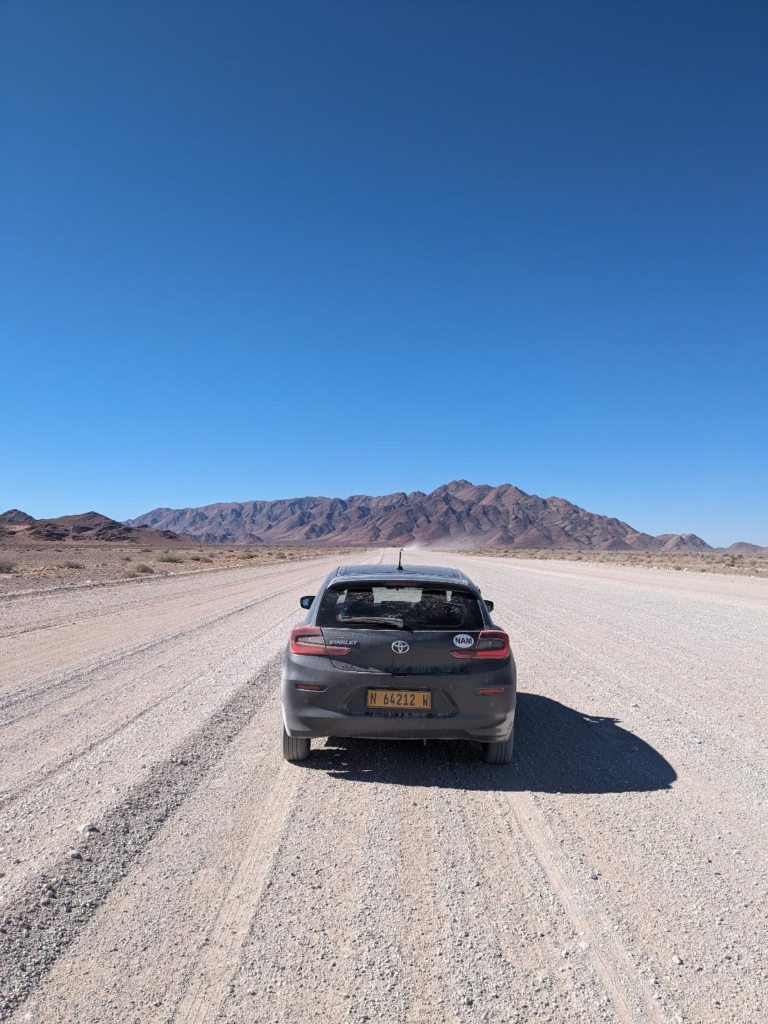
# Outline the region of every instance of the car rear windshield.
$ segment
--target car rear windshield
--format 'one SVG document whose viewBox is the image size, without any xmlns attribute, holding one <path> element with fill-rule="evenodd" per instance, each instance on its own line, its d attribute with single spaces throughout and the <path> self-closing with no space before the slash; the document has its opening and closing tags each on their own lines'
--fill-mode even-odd
<svg viewBox="0 0 768 1024">
<path fill-rule="evenodd" d="M 409 582 L 407 586 L 382 583 L 353 583 L 329 588 L 323 596 L 318 613 L 317 624 L 322 627 L 365 628 L 396 628 L 400 625 L 415 630 L 481 630 L 484 626 L 478 598 L 468 590 L 447 588 L 430 583 L 421 584 Z"/>
</svg>

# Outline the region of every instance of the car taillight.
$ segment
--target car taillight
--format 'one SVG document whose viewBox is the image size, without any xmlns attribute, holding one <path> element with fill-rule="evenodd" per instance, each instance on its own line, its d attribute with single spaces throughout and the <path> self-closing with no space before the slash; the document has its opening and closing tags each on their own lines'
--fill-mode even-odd
<svg viewBox="0 0 768 1024">
<path fill-rule="evenodd" d="M 292 628 L 290 638 L 290 649 L 293 654 L 300 655 L 331 656 L 338 656 L 348 654 L 352 648 L 339 645 L 326 645 L 322 631 L 319 627 L 304 626 Z"/>
<path fill-rule="evenodd" d="M 505 632 L 500 630 L 484 630 L 479 635 L 476 648 L 475 657 L 479 659 L 504 659 L 508 657 L 510 653 L 509 635 Z"/>
<path fill-rule="evenodd" d="M 484 630 L 479 634 L 477 643 L 474 650 L 450 652 L 453 657 L 459 659 L 469 659 L 473 658 L 484 659 L 506 659 L 510 653 L 509 635 L 499 630 Z"/>
</svg>

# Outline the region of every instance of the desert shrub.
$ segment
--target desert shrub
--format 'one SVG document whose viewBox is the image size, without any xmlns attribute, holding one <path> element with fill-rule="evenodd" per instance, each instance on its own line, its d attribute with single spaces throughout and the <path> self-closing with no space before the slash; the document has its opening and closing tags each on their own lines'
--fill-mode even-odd
<svg viewBox="0 0 768 1024">
<path fill-rule="evenodd" d="M 84 568 L 82 563 L 75 560 L 69 559 L 57 564 L 59 568 L 76 569 Z"/>
<path fill-rule="evenodd" d="M 17 564 L 15 560 L 6 556 L 0 556 L 0 573 L 12 573 L 15 569 Z"/>
<path fill-rule="evenodd" d="M 185 560 L 183 557 L 175 553 L 163 553 L 156 558 L 157 562 L 170 563 L 181 563 Z"/>
<path fill-rule="evenodd" d="M 202 562 L 212 563 L 213 562 L 213 558 L 209 556 L 205 555 L 207 556 L 200 556 L 199 560 Z"/>
<path fill-rule="evenodd" d="M 254 559 L 254 554 L 249 551 L 244 551 L 239 554 L 238 557 L 243 560 Z"/>
<path fill-rule="evenodd" d="M 136 563 L 130 571 L 134 572 L 137 574 L 152 574 L 154 571 L 153 567 L 145 563 Z"/>
<path fill-rule="evenodd" d="M 286 558 L 287 556 L 285 552 L 277 552 L 276 554 L 276 558 L 281 559 Z"/>
<path fill-rule="evenodd" d="M 125 556 L 121 556 L 121 559 L 126 562 L 131 562 L 133 558 L 129 555 L 123 555 Z"/>
<path fill-rule="evenodd" d="M 201 561 L 201 556 L 197 555 L 192 555 L 188 557 L 190 558 L 190 560 L 197 562 Z"/>
</svg>

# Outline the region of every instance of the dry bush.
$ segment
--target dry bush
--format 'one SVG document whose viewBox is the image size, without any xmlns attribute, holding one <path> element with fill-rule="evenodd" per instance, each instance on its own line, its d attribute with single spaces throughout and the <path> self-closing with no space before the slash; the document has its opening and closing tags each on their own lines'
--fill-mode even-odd
<svg viewBox="0 0 768 1024">
<path fill-rule="evenodd" d="M 72 559 L 69 559 L 57 564 L 58 568 L 74 569 L 78 569 L 83 568 L 83 563 L 77 561 Z"/>
<path fill-rule="evenodd" d="M 204 556 L 200 556 L 199 561 L 208 563 L 212 563 L 213 562 L 213 558 L 209 556 L 205 555 Z"/>
<path fill-rule="evenodd" d="M 0 556 L 0 573 L 6 573 L 4 574 L 12 573 L 15 569 L 17 564 L 15 560 L 6 556 Z"/>
<path fill-rule="evenodd" d="M 166 563 L 181 563 L 185 560 L 181 555 L 174 553 L 167 552 L 157 556 L 156 561 Z"/>
<path fill-rule="evenodd" d="M 136 563 L 136 564 L 125 570 L 125 575 L 130 578 L 134 578 L 141 575 L 145 575 L 154 573 L 153 567 L 145 563 Z"/>
</svg>

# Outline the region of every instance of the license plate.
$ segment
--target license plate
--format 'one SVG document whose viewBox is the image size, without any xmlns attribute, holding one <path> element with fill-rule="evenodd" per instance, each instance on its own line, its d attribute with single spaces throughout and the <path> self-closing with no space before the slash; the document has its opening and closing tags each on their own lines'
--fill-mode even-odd
<svg viewBox="0 0 768 1024">
<path fill-rule="evenodd" d="M 367 692 L 366 708 L 389 710 L 431 710 L 431 692 L 425 691 L 370 689 Z"/>
</svg>

